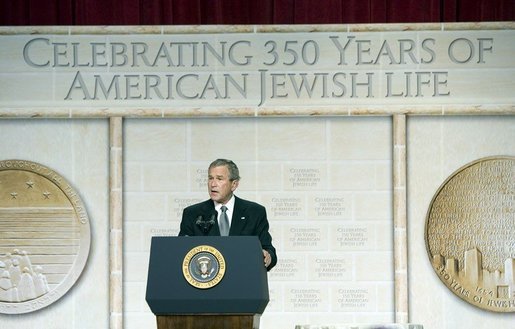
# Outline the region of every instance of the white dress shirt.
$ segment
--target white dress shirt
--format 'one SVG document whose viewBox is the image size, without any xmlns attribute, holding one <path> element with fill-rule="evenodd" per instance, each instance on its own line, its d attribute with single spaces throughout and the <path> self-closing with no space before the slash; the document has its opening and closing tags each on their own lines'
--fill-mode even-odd
<svg viewBox="0 0 515 329">
<path fill-rule="evenodd" d="M 229 221 L 229 227 L 231 226 L 232 220 L 232 216 L 234 208 L 235 200 L 235 198 L 233 194 L 231 198 L 226 204 L 223 204 L 222 204 L 215 201 L 215 210 L 217 211 L 218 215 L 218 222 L 219 226 L 220 226 L 221 208 L 224 205 L 227 207 L 226 213 Z"/>
</svg>

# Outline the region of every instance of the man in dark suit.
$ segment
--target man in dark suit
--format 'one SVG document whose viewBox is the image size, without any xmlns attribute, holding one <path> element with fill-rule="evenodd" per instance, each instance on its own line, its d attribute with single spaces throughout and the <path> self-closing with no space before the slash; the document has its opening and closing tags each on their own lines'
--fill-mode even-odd
<svg viewBox="0 0 515 329">
<path fill-rule="evenodd" d="M 217 159 L 210 164 L 208 171 L 208 191 L 211 199 L 188 207 L 184 209 L 181 222 L 179 236 L 215 236 L 220 235 L 239 236 L 258 235 L 263 251 L 264 264 L 268 271 L 277 264 L 276 251 L 272 243 L 265 207 L 257 203 L 238 198 L 233 193 L 238 186 L 240 178 L 238 168 L 233 161 L 224 159 Z"/>
</svg>

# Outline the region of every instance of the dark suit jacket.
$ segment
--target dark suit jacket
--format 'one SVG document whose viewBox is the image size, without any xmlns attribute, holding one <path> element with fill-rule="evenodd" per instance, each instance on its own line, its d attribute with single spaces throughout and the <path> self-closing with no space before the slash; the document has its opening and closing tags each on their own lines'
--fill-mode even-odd
<svg viewBox="0 0 515 329">
<path fill-rule="evenodd" d="M 235 196 L 235 200 L 229 236 L 258 236 L 263 249 L 268 251 L 273 259 L 267 269 L 269 270 L 276 265 L 277 261 L 276 251 L 272 243 L 272 238 L 269 232 L 269 224 L 267 218 L 265 207 L 257 203 L 241 199 Z M 216 212 L 213 201 L 210 199 L 203 202 L 192 205 L 184 209 L 181 222 L 179 236 L 216 236 L 220 235 Z M 204 231 L 201 226 L 196 223 L 200 216 L 207 221 L 213 217 L 215 223 L 207 226 L 208 230 Z"/>
</svg>

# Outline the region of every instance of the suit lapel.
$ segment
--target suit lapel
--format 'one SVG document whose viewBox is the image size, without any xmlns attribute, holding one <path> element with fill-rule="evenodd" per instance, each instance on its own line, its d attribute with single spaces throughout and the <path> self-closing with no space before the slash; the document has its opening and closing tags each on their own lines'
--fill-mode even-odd
<svg viewBox="0 0 515 329">
<path fill-rule="evenodd" d="M 215 209 L 213 201 L 210 199 L 203 204 L 202 210 L 201 210 L 205 219 L 208 220 L 210 219 L 212 214 L 217 214 L 216 210 Z M 215 222 L 213 226 L 209 231 L 208 235 L 211 236 L 219 236 L 220 234 L 217 218 L 216 216 L 215 218 Z"/>
<path fill-rule="evenodd" d="M 245 206 L 239 198 L 235 196 L 235 203 L 232 218 L 230 230 L 229 235 L 239 235 L 242 231 L 246 223 L 246 219 L 245 214 L 246 207 Z"/>
</svg>

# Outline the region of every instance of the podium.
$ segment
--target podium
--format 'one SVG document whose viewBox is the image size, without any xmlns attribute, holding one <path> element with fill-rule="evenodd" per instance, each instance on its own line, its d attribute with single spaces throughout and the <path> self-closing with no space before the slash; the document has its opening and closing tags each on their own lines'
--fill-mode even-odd
<svg viewBox="0 0 515 329">
<path fill-rule="evenodd" d="M 231 236 L 227 237 L 213 236 L 189 236 L 185 237 L 152 237 L 146 295 L 146 300 L 151 310 L 156 315 L 157 329 L 258 329 L 260 317 L 269 301 L 267 274 L 263 262 L 262 248 L 258 238 L 254 236 Z"/>
</svg>

